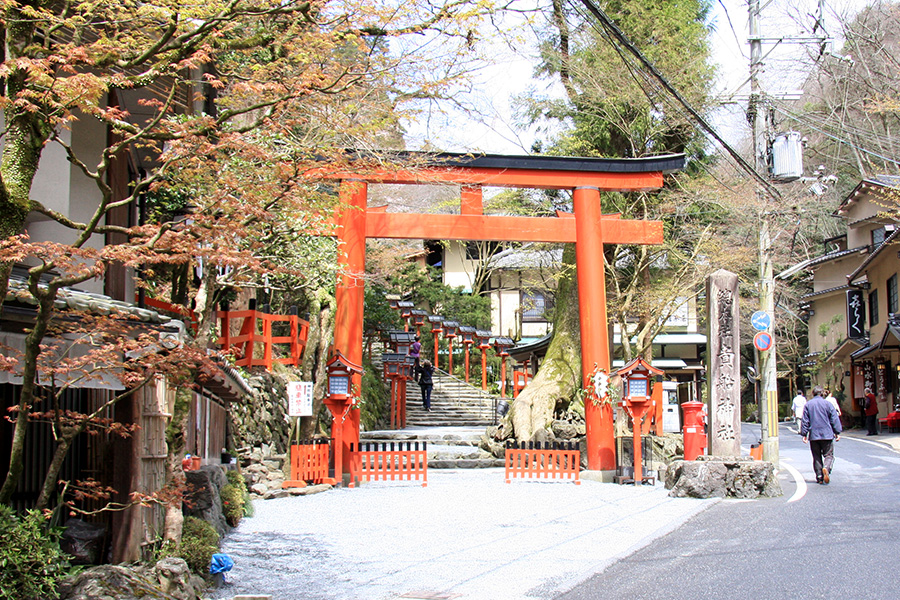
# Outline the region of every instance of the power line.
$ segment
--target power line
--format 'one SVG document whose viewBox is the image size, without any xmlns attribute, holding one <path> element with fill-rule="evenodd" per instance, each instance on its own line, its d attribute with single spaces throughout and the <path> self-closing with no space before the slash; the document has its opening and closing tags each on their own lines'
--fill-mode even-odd
<svg viewBox="0 0 900 600">
<path fill-rule="evenodd" d="M 721 137 L 718 133 L 669 82 L 606 14 L 606 13 L 591 0 L 579 0 L 587 9 L 619 43 L 632 54 L 659 83 L 690 115 L 694 121 L 698 125 L 716 140 L 741 167 L 748 174 L 759 183 L 769 196 L 776 200 L 781 200 L 781 193 Z"/>
<path fill-rule="evenodd" d="M 896 165 L 900 165 L 900 160 L 893 159 L 877 153 L 857 144 L 847 139 L 830 132 L 818 126 L 806 116 L 775 105 L 773 105 L 773 109 L 791 118 L 809 128 L 827 137 L 861 152 L 875 157 L 879 159 Z M 845 130 L 850 130 L 854 128 L 846 126 Z M 861 133 L 866 130 L 858 129 Z M 890 138 L 885 138 L 886 142 Z"/>
</svg>

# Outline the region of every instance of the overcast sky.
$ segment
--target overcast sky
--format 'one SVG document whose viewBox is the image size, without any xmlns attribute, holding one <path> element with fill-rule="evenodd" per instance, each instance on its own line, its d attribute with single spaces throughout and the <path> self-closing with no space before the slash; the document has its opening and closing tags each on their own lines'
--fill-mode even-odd
<svg viewBox="0 0 900 600">
<path fill-rule="evenodd" d="M 522 154 L 528 152 L 535 137 L 542 133 L 534 128 L 527 130 L 517 125 L 510 101 L 515 95 L 529 93 L 554 94 L 553 84 L 532 78 L 536 53 L 533 43 L 524 42 L 512 49 L 502 42 L 493 45 L 491 52 L 494 63 L 478 74 L 471 100 L 481 117 L 474 118 L 460 111 L 450 111 L 444 114 L 428 113 L 419 124 L 407 126 L 409 147 L 418 149 L 426 142 L 447 151 L 478 151 L 501 154 Z M 746 81 L 749 75 L 748 13 L 746 0 L 714 0 L 712 47 L 719 74 L 716 93 L 727 103 L 714 120 L 728 141 L 737 144 L 747 137 L 743 118 L 749 86 Z M 799 89 L 805 70 L 803 61 L 811 46 L 785 43 L 775 45 L 763 44 L 763 53 L 766 57 L 762 82 L 766 92 L 782 95 Z M 788 36 L 810 36 L 819 0 L 774 0 L 765 6 L 760 22 L 763 37 Z M 867 4 L 866 0 L 828 0 L 823 23 L 829 35 L 836 38 L 830 50 L 840 53 L 840 19 L 852 14 Z"/>
</svg>

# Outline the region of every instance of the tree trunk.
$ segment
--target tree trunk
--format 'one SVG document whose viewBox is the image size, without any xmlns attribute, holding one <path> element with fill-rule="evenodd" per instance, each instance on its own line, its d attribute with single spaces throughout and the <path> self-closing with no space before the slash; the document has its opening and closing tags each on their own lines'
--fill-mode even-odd
<svg viewBox="0 0 900 600">
<path fill-rule="evenodd" d="M 0 492 L 0 503 L 9 504 L 17 487 L 23 471 L 25 459 L 26 434 L 29 423 L 29 413 L 34 403 L 38 376 L 37 369 L 38 358 L 41 352 L 41 343 L 46 335 L 53 309 L 53 304 L 57 294 L 56 288 L 52 287 L 41 295 L 39 308 L 32 331 L 26 336 L 24 353 L 22 360 L 23 370 L 22 377 L 23 381 L 16 413 L 13 435 L 10 451 L 9 469 Z"/>
<path fill-rule="evenodd" d="M 181 386 L 176 389 L 176 397 L 173 417 L 166 430 L 167 449 L 166 472 L 166 483 L 175 493 L 170 494 L 166 502 L 166 510 L 163 537 L 163 541 L 177 543 L 181 542 L 183 519 L 181 494 L 176 492 L 184 490 L 186 480 L 181 462 L 186 445 L 185 432 L 189 418 L 192 395 L 191 387 Z"/>
<path fill-rule="evenodd" d="M 319 415 L 325 394 L 327 352 L 333 338 L 334 324 L 333 298 L 326 292 L 320 290 L 312 301 L 310 308 L 310 329 L 303 359 L 302 375 L 305 381 L 315 381 L 313 396 L 313 415 L 309 417 L 302 417 L 300 423 L 300 439 L 308 439 L 315 434 Z"/>
<path fill-rule="evenodd" d="M 557 292 L 553 336 L 545 357 L 535 377 L 515 400 L 502 425 L 506 431 L 511 426 L 514 437 L 520 441 L 531 441 L 536 433 L 548 427 L 553 417 L 554 410 L 558 402 L 568 402 L 582 383 L 581 347 L 578 302 L 578 292 L 575 265 L 575 251 L 573 243 L 564 248 L 562 273 Z"/>
</svg>

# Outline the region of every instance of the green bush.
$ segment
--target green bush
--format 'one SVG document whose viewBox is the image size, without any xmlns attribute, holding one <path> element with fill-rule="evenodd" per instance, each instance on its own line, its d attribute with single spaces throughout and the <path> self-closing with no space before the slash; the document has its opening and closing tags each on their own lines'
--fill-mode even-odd
<svg viewBox="0 0 900 600">
<path fill-rule="evenodd" d="M 23 517 L 17 516 L 10 507 L 0 504 L 0 589 L 0 600 L 22 600 L 53 599 L 58 598 L 57 588 L 58 582 L 68 574 L 68 566 L 67 556 L 59 550 L 59 531 L 48 528 L 46 520 L 40 511 L 30 511 Z"/>
<path fill-rule="evenodd" d="M 364 356 L 364 370 L 362 380 L 362 398 L 360 420 L 364 430 L 369 431 L 386 427 L 390 419 L 390 395 L 385 386 L 383 381 L 379 375 L 379 371 L 373 367 L 371 362 Z"/>
<path fill-rule="evenodd" d="M 243 503 L 243 517 L 251 517 L 253 514 L 253 505 L 251 501 L 249 491 L 247 487 L 245 478 L 241 473 L 235 470 L 230 470 L 226 472 L 228 483 L 238 488 L 241 492 Z"/>
<path fill-rule="evenodd" d="M 219 536 L 212 525 L 196 517 L 186 517 L 184 521 L 181 545 L 175 555 L 184 559 L 192 571 L 201 575 L 208 576 L 212 555 L 218 551 Z"/>
<path fill-rule="evenodd" d="M 244 496 L 240 488 L 228 482 L 220 491 L 223 513 L 229 526 L 236 527 L 244 514 Z"/>
</svg>

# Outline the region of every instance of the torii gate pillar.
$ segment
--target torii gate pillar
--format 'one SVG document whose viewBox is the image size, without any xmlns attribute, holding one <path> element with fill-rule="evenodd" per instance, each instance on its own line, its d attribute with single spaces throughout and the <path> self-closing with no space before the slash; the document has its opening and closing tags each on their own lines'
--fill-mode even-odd
<svg viewBox="0 0 900 600">
<path fill-rule="evenodd" d="M 593 187 L 576 187 L 573 192 L 573 205 L 575 218 L 576 240 L 575 244 L 582 354 L 582 387 L 590 388 L 589 379 L 596 366 L 610 373 L 610 354 L 607 325 L 601 201 L 599 188 Z M 585 399 L 585 415 L 587 442 L 588 470 L 614 470 L 616 466 L 612 406 L 608 404 L 595 405 L 592 395 Z"/>
<path fill-rule="evenodd" d="M 341 352 L 350 362 L 361 365 L 363 361 L 363 332 L 364 284 L 366 249 L 366 223 L 367 183 L 361 180 L 345 179 L 340 183 L 340 197 L 342 208 L 338 220 L 338 265 L 341 270 L 335 292 L 336 303 L 334 337 L 334 349 Z M 335 476 L 340 481 L 341 473 L 349 472 L 351 443 L 359 443 L 360 411 L 350 408 L 349 401 L 344 405 L 327 405 L 333 416 L 332 436 L 335 441 Z M 351 382 L 356 395 L 361 392 L 362 379 L 360 374 L 353 374 Z"/>
</svg>

